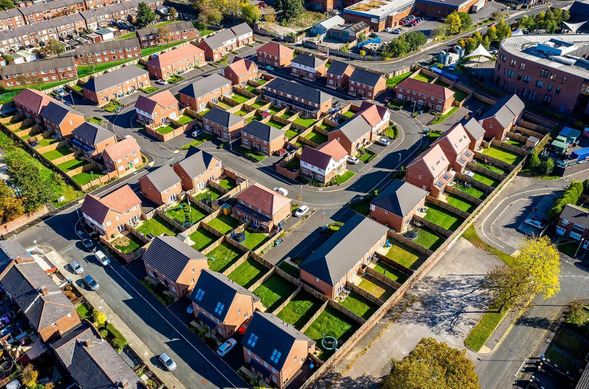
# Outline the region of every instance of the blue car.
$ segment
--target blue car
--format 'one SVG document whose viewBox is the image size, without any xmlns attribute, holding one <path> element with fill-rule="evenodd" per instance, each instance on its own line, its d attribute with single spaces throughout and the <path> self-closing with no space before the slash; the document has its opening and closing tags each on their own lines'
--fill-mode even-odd
<svg viewBox="0 0 589 389">
<path fill-rule="evenodd" d="M 88 275 L 83 278 L 83 281 L 86 285 L 89 288 L 93 291 L 95 291 L 99 289 L 99 285 L 93 277 L 89 275 Z"/>
</svg>

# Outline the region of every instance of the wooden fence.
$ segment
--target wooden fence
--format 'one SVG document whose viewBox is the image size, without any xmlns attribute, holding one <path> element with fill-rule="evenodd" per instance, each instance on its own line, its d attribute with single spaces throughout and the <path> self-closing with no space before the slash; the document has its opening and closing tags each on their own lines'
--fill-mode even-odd
<svg viewBox="0 0 589 389">
<path fill-rule="evenodd" d="M 471 162 L 467 165 L 469 169 L 470 169 L 488 176 L 501 181 L 505 179 L 506 175 L 504 174 L 500 174 L 489 169 L 474 162 Z"/>
<path fill-rule="evenodd" d="M 469 194 L 465 192 L 455 188 L 452 186 L 447 186 L 445 190 L 447 192 L 461 198 L 478 206 L 479 205 L 484 201 L 480 199 Z"/>
<path fill-rule="evenodd" d="M 475 151 L 475 158 L 482 161 L 490 163 L 504 170 L 511 171 L 515 170 L 515 166 L 494 157 L 484 154 L 480 153 L 482 152 Z"/>
<path fill-rule="evenodd" d="M 435 197 L 429 195 L 428 194 L 426 198 L 429 203 L 430 203 L 434 204 L 439 207 L 465 219 L 469 217 L 471 213 L 469 213 L 451 205 Z"/>
<path fill-rule="evenodd" d="M 493 139 L 491 144 L 497 147 L 517 154 L 526 157 L 529 152 L 525 150 L 520 147 L 516 146 L 500 141 L 496 139 Z"/>
<path fill-rule="evenodd" d="M 387 237 L 396 240 L 405 245 L 427 256 L 433 255 L 433 251 L 427 249 L 402 235 L 393 231 L 392 229 L 387 232 Z"/>
<path fill-rule="evenodd" d="M 489 194 L 495 190 L 495 187 L 487 185 L 466 175 L 461 173 L 457 173 L 456 176 L 458 179 L 468 183 L 472 185 L 472 186 L 481 190 L 487 194 Z"/>
<path fill-rule="evenodd" d="M 430 229 L 446 237 L 448 237 L 452 235 L 452 231 L 446 229 L 432 222 L 417 215 L 413 215 L 413 221 L 416 221 L 424 225 Z"/>
</svg>

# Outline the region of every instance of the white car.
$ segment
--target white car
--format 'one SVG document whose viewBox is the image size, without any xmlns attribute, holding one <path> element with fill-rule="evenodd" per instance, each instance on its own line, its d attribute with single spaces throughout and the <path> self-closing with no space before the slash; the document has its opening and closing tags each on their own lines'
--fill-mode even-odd
<svg viewBox="0 0 589 389">
<path fill-rule="evenodd" d="M 158 357 L 161 363 L 165 366 L 168 371 L 172 371 L 176 369 L 177 367 L 176 363 L 166 354 L 168 353 L 163 353 Z"/>
<path fill-rule="evenodd" d="M 231 338 L 230 338 L 220 346 L 217 350 L 217 354 L 220 356 L 224 356 L 228 354 L 235 346 L 237 343 L 235 339 Z"/>
<path fill-rule="evenodd" d="M 95 256 L 100 263 L 104 266 L 106 266 L 110 264 L 110 259 L 106 256 L 104 252 L 100 250 L 98 250 L 95 252 Z"/>
<path fill-rule="evenodd" d="M 305 205 L 303 205 L 297 209 L 294 214 L 295 217 L 301 217 L 305 215 L 309 212 L 309 207 Z"/>
<path fill-rule="evenodd" d="M 75 260 L 70 263 L 71 268 L 74 272 L 76 274 L 80 274 L 84 272 L 84 270 L 82 266 L 76 261 Z"/>
<path fill-rule="evenodd" d="M 202 135 L 203 134 L 203 130 L 201 129 L 197 129 L 192 132 L 192 137 L 196 138 Z"/>
<path fill-rule="evenodd" d="M 545 225 L 541 220 L 533 219 L 526 219 L 525 222 L 526 224 L 538 229 L 543 230 L 545 226 Z"/>
<path fill-rule="evenodd" d="M 167 83 L 168 82 L 162 79 L 160 79 L 156 81 L 157 84 L 162 85 L 166 85 Z"/>
<path fill-rule="evenodd" d="M 375 142 L 378 144 L 384 146 L 388 146 L 390 143 L 391 142 L 387 139 L 382 137 Z"/>
<path fill-rule="evenodd" d="M 359 163 L 360 160 L 357 157 L 349 155 L 347 158 L 347 162 L 354 165 L 358 163 Z"/>
<path fill-rule="evenodd" d="M 288 190 L 287 190 L 284 188 L 280 187 L 276 187 L 273 189 L 276 193 L 277 192 L 286 197 L 287 195 L 288 197 Z"/>
</svg>

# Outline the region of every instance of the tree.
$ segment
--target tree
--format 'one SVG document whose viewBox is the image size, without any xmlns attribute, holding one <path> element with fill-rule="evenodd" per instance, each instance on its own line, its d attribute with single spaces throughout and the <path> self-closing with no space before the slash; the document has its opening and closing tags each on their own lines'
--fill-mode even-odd
<svg viewBox="0 0 589 389">
<path fill-rule="evenodd" d="M 450 34 L 456 34 L 461 30 L 462 24 L 462 20 L 458 14 L 458 13 L 454 12 L 449 15 L 445 19 L 444 23 L 447 27 L 449 35 Z"/>
<path fill-rule="evenodd" d="M 259 8 L 249 3 L 246 4 L 241 7 L 241 11 L 242 19 L 247 23 L 251 25 L 252 25 L 260 19 L 261 13 Z"/>
<path fill-rule="evenodd" d="M 551 158 L 546 159 L 548 160 L 542 161 L 542 162 L 540 166 L 541 171 L 544 176 L 548 176 L 552 174 L 554 167 L 554 160 Z"/>
<path fill-rule="evenodd" d="M 22 376 L 21 378 L 23 383 L 28 387 L 34 387 L 37 385 L 38 371 L 34 369 L 33 365 L 29 363 L 30 364 L 26 365 L 22 372 Z"/>
<path fill-rule="evenodd" d="M 505 21 L 501 20 L 497 23 L 496 27 L 497 31 L 497 39 L 500 41 L 510 36 L 511 36 L 511 28 Z"/>
<path fill-rule="evenodd" d="M 15 8 L 15 4 L 10 0 L 0 0 L 0 8 L 5 9 Z"/>
<path fill-rule="evenodd" d="M 166 45 L 168 45 L 172 39 L 172 32 L 168 26 L 164 25 L 158 28 L 157 35 L 160 38 L 164 41 Z"/>
<path fill-rule="evenodd" d="M 482 41 L 481 44 L 482 44 L 484 48 L 488 50 L 490 47 L 490 40 L 488 36 L 485 36 Z"/>
<path fill-rule="evenodd" d="M 286 20 L 295 19 L 301 15 L 305 11 L 304 4 L 303 0 L 276 0 L 274 7 L 278 11 L 279 15 L 279 19 L 284 21 Z"/>
<path fill-rule="evenodd" d="M 365 50 L 360 50 L 359 53 L 360 56 L 363 57 L 367 54 L 366 53 Z"/>
<path fill-rule="evenodd" d="M 40 87 L 44 82 L 41 76 L 34 74 L 22 74 L 22 73 L 17 76 L 17 84 L 25 86 L 26 85 L 31 85 L 32 87 L 40 90 Z"/>
<path fill-rule="evenodd" d="M 267 6 L 266 8 L 265 6 L 264 20 L 268 23 L 273 24 L 271 23 L 275 23 L 276 19 L 276 12 L 274 8 L 269 6 Z"/>
<path fill-rule="evenodd" d="M 496 41 L 497 39 L 497 30 L 495 26 L 490 26 L 492 27 L 489 27 L 486 34 L 491 42 Z"/>
<path fill-rule="evenodd" d="M 530 156 L 527 161 L 527 164 L 530 169 L 531 170 L 536 173 L 537 173 L 538 170 L 541 164 L 541 161 L 539 157 L 539 153 L 537 150 L 533 150 L 530 154 Z"/>
<path fill-rule="evenodd" d="M 579 326 L 583 326 L 587 321 L 587 315 L 585 312 L 585 307 L 583 303 L 578 300 L 574 300 L 570 305 L 568 309 L 565 314 L 565 319 L 567 323 L 573 324 Z"/>
<path fill-rule="evenodd" d="M 56 39 L 50 39 L 47 44 L 46 47 L 47 51 L 54 54 L 58 55 L 64 52 L 65 50 L 65 45 L 58 40 Z"/>
<path fill-rule="evenodd" d="M 446 343 L 438 342 L 433 338 L 423 338 L 409 355 L 401 360 L 393 360 L 390 374 L 383 379 L 381 387 L 385 389 L 419 389 L 423 388 L 440 389 L 458 388 L 465 389 L 479 389 L 478 378 L 472 361 L 466 356 L 466 350 L 459 350 L 449 347 Z"/>
<path fill-rule="evenodd" d="M 438 24 L 431 33 L 431 36 L 434 40 L 441 39 L 445 37 L 448 31 L 448 27 L 444 24 Z"/>
<path fill-rule="evenodd" d="M 24 213 L 24 208 L 23 204 L 22 199 L 17 197 L 13 189 L 7 185 L 6 181 L 0 181 L 0 217 L 1 223 L 5 223 L 15 219 L 20 216 Z"/>
<path fill-rule="evenodd" d="M 38 166 L 28 160 L 22 159 L 17 153 L 4 156 L 4 161 L 7 166 L 7 172 L 15 186 L 19 189 L 23 200 L 24 206 L 26 212 L 31 212 L 36 210 L 43 205 L 52 200 L 55 196 L 50 185 L 46 182 L 39 179 L 40 175 Z"/>
<path fill-rule="evenodd" d="M 106 314 L 100 311 L 96 310 L 94 310 L 92 315 L 92 319 L 95 324 L 99 327 L 102 327 L 105 323 L 107 319 L 107 318 Z"/>
<path fill-rule="evenodd" d="M 203 26 L 207 27 L 211 25 L 221 23 L 223 16 L 220 10 L 212 7 L 208 4 L 204 4 L 198 9 L 200 10 L 199 15 L 197 19 L 198 23 L 202 24 Z"/>
<path fill-rule="evenodd" d="M 173 7 L 172 6 L 169 10 L 169 14 L 172 20 L 176 20 L 178 16 L 178 14 L 177 10 Z"/>
<path fill-rule="evenodd" d="M 136 21 L 135 23 L 138 28 L 142 28 L 147 26 L 155 21 L 156 16 L 154 12 L 146 3 L 142 2 L 138 4 Z"/>
<path fill-rule="evenodd" d="M 465 12 L 457 12 L 457 13 L 461 20 L 461 28 L 460 26 L 461 31 L 464 31 L 471 27 L 472 23 L 472 20 L 469 14 Z"/>
</svg>

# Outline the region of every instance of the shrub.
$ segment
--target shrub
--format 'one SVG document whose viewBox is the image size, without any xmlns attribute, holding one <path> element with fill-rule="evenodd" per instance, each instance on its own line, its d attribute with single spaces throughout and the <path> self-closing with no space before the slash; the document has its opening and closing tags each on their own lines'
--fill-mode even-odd
<svg viewBox="0 0 589 389">
<path fill-rule="evenodd" d="M 103 338 L 107 338 L 109 334 L 108 330 L 104 329 L 100 331 L 100 336 Z"/>
<path fill-rule="evenodd" d="M 112 346 L 116 349 L 120 349 L 127 345 L 127 341 L 125 337 L 111 324 L 109 323 L 106 327 L 106 328 L 113 339 L 112 342 Z"/>
<path fill-rule="evenodd" d="M 583 183 L 573 180 L 567 190 L 563 194 L 555 203 L 548 213 L 549 219 L 556 220 L 559 216 L 562 211 L 563 207 L 568 204 L 576 204 L 580 197 L 583 192 Z"/>
</svg>

